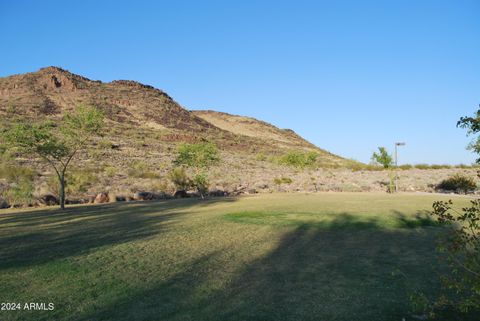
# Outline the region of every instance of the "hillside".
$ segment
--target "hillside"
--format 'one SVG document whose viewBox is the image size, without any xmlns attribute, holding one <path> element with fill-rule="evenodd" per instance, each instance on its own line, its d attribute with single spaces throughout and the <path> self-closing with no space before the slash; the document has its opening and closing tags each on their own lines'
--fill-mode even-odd
<svg viewBox="0 0 480 321">
<path fill-rule="evenodd" d="M 264 158 L 281 156 L 291 151 L 314 151 L 317 155 L 318 166 L 341 167 L 349 162 L 323 150 L 308 142 L 290 130 L 284 130 L 255 119 L 211 111 L 190 111 L 182 107 L 164 92 L 151 86 L 128 80 L 118 80 L 106 83 L 74 74 L 57 67 L 47 67 L 34 72 L 0 78 L 0 125 L 5 128 L 15 119 L 21 118 L 31 121 L 40 121 L 46 119 L 56 120 L 79 104 L 94 105 L 105 113 L 107 120 L 104 132 L 79 156 L 74 165 L 82 177 L 88 177 L 92 182 L 82 189 L 86 193 L 93 193 L 99 190 L 128 190 L 163 189 L 167 188 L 166 176 L 172 165 L 177 144 L 209 141 L 215 143 L 221 152 L 222 163 L 211 170 L 212 185 L 222 189 L 235 189 L 240 186 L 246 187 L 255 185 L 260 181 L 248 173 L 258 172 L 263 175 L 269 171 L 268 182 L 285 172 L 285 167 L 258 159 L 260 153 Z M 24 158 L 14 155 L 13 163 L 21 164 L 35 170 L 38 174 L 36 188 L 46 193 L 53 188 L 45 186 L 52 170 L 35 158 Z"/>
<path fill-rule="evenodd" d="M 73 199 L 84 199 L 103 191 L 119 195 L 130 195 L 138 191 L 173 192 L 173 186 L 168 178 L 178 144 L 209 141 L 215 143 L 220 150 L 221 162 L 209 170 L 208 175 L 211 190 L 220 190 L 232 193 L 288 191 L 384 191 L 390 178 L 386 172 L 353 172 L 348 167 L 357 164 L 316 147 L 291 130 L 280 129 L 270 124 L 253 118 L 212 111 L 189 111 L 181 106 L 162 90 L 133 81 L 119 80 L 106 83 L 89 79 L 56 67 L 47 67 L 35 72 L 0 78 L 0 129 L 8 127 L 13 120 L 21 118 L 31 121 L 56 120 L 80 103 L 94 105 L 105 113 L 107 119 L 104 132 L 76 158 L 70 172 L 68 198 Z M 11 172 L 11 168 L 4 166 L 20 165 L 33 171 L 35 195 L 55 194 L 56 185 L 51 169 L 39 160 L 0 149 L 0 189 L 0 193 L 15 185 L 1 174 Z M 437 181 L 452 174 L 450 170 L 428 174 L 416 170 L 408 172 L 408 177 L 402 178 L 399 189 L 430 191 Z M 281 165 L 276 160 L 292 151 L 313 152 L 317 155 L 316 166 L 304 169 Z"/>
<path fill-rule="evenodd" d="M 12 114 L 33 119 L 52 118 L 59 118 L 67 111 L 80 103 L 96 106 L 105 113 L 109 121 L 108 129 L 121 128 L 114 140 L 125 140 L 121 133 L 134 129 L 146 132 L 147 136 L 153 134 L 161 142 L 190 142 L 207 140 L 213 141 L 220 147 L 227 150 L 249 153 L 265 152 L 270 153 L 281 153 L 285 150 L 298 149 L 306 149 L 318 152 L 320 160 L 324 163 L 342 164 L 343 159 L 319 149 L 289 130 L 281 130 L 267 123 L 251 118 L 230 115 L 211 111 L 205 112 L 191 112 L 182 107 L 164 92 L 151 86 L 128 80 L 118 80 L 107 83 L 92 80 L 69 72 L 57 67 L 47 67 L 35 72 L 0 78 L 0 115 L 8 116 Z"/>
<path fill-rule="evenodd" d="M 275 143 L 277 147 L 295 149 L 300 149 L 310 151 L 319 151 L 318 147 L 315 146 L 298 135 L 293 131 L 289 129 L 280 129 L 268 123 L 249 117 L 233 115 L 226 113 L 208 110 L 194 110 L 192 113 L 202 119 L 219 128 L 230 132 L 236 135 L 252 137 L 265 142 L 267 144 Z"/>
</svg>

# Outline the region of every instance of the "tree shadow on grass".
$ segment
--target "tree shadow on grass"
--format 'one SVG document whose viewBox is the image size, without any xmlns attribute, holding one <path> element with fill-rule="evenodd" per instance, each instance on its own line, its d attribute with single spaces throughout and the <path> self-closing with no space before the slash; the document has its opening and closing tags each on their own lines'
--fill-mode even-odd
<svg viewBox="0 0 480 321">
<path fill-rule="evenodd" d="M 146 238 L 164 232 L 177 220 L 188 213 L 188 208 L 195 205 L 205 206 L 219 202 L 233 202 L 235 198 L 217 198 L 204 201 L 194 200 L 176 200 L 149 202 L 117 203 L 94 206 L 84 206 L 70 207 L 63 211 L 50 209 L 0 214 L 0 270 L 8 268 L 19 268 L 79 254 L 103 246 L 123 243 Z"/>
<path fill-rule="evenodd" d="M 78 320 L 256 320 L 261 321 L 292 320 L 356 320 L 381 321 L 409 319 L 409 297 L 416 289 L 432 294 L 438 290 L 434 238 L 444 231 L 438 227 L 383 229 L 383 225 L 373 218 L 359 225 L 355 215 L 344 213 L 330 223 L 330 229 L 313 225 L 281 227 L 282 234 L 275 249 L 260 258 L 252 259 L 247 266 L 242 266 L 225 280 L 225 285 L 220 288 L 215 287 L 215 277 L 222 268 L 222 263 L 215 259 L 219 252 L 213 252 L 193 261 L 179 273 L 164 283 L 153 285 L 150 289 L 133 292 L 128 298 L 120 298 L 109 305 L 81 316 Z M 399 225 L 405 224 L 400 221 L 407 217 L 398 212 Z M 236 251 L 233 247 L 223 251 Z"/>
</svg>

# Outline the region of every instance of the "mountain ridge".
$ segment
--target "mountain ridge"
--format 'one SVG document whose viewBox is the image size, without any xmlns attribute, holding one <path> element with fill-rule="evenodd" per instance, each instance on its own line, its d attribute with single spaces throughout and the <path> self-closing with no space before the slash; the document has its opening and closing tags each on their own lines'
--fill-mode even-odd
<svg viewBox="0 0 480 321">
<path fill-rule="evenodd" d="M 110 124 L 122 124 L 161 131 L 166 141 L 179 142 L 189 142 L 211 140 L 226 149 L 241 150 L 254 153 L 261 152 L 276 153 L 291 149 L 309 150 L 317 152 L 335 163 L 341 163 L 344 159 L 325 151 L 304 139 L 291 130 L 284 130 L 264 121 L 245 116 L 239 116 L 211 110 L 205 111 L 189 111 L 183 107 L 164 91 L 153 86 L 130 80 L 115 80 L 108 82 L 93 80 L 56 66 L 48 66 L 33 72 L 12 75 L 0 78 L 0 115 L 6 115 L 10 112 L 23 117 L 35 119 L 50 118 L 57 119 L 80 103 L 93 105 L 102 110 Z M 225 126 L 225 123 L 235 124 L 235 126 Z"/>
</svg>

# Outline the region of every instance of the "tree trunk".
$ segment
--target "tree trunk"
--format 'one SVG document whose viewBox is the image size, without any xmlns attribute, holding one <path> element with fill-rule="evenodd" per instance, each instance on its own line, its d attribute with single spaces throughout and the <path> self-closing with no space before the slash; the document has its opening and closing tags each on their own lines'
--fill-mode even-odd
<svg viewBox="0 0 480 321">
<path fill-rule="evenodd" d="M 61 210 L 65 209 L 65 178 L 63 172 L 62 174 L 59 178 L 59 195 L 60 201 L 59 199 L 60 205 Z"/>
</svg>

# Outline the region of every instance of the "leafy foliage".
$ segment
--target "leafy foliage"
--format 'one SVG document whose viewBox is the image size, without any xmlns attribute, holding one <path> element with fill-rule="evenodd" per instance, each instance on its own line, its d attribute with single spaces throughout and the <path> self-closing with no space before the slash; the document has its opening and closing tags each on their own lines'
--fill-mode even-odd
<svg viewBox="0 0 480 321">
<path fill-rule="evenodd" d="M 291 151 L 286 154 L 280 157 L 279 162 L 281 164 L 299 168 L 303 168 L 313 166 L 317 160 L 318 154 L 314 152 Z"/>
<path fill-rule="evenodd" d="M 217 163 L 220 159 L 218 150 L 216 146 L 212 143 L 198 143 L 196 144 L 182 144 L 178 147 L 176 159 L 174 160 L 174 164 L 178 166 L 184 166 L 198 168 L 207 168 Z"/>
<path fill-rule="evenodd" d="M 19 148 L 22 152 L 39 156 L 54 169 L 58 179 L 59 185 L 60 206 L 64 209 L 65 201 L 65 174 L 72 160 L 79 150 L 83 148 L 92 135 L 98 134 L 103 124 L 103 113 L 94 107 L 80 105 L 71 113 L 66 113 L 61 122 L 57 123 L 50 121 L 38 123 L 33 123 L 27 120 L 21 120 L 13 124 L 10 129 L 2 134 L 2 141 L 12 147 Z"/>
<path fill-rule="evenodd" d="M 446 307 L 465 312 L 480 309 L 480 200 L 473 200 L 470 207 L 462 208 L 460 212 L 454 209 L 451 200 L 447 202 L 438 201 L 433 204 L 433 210 L 431 214 L 440 223 L 451 227 L 447 237 L 439 241 L 437 249 L 445 260 L 449 268 L 449 273 L 442 275 L 442 282 L 443 294 L 432 303 L 431 312 Z M 458 127 L 467 128 L 469 134 L 475 134 L 480 132 L 480 108 L 474 117 L 462 117 L 457 124 Z M 474 181 L 467 177 L 457 176 L 443 182 L 443 188 L 459 188 L 466 190 L 474 186 Z M 480 154 L 480 142 L 478 137 L 470 147 L 475 153 Z"/>
<path fill-rule="evenodd" d="M 442 277 L 442 284 L 445 290 L 454 295 L 443 295 L 435 304 L 437 308 L 446 305 L 455 306 L 464 312 L 474 309 L 480 309 L 480 200 L 475 200 L 471 201 L 471 206 L 458 211 L 453 208 L 451 199 L 449 202 L 438 201 L 433 204 L 433 210 L 432 215 L 437 218 L 437 221 L 442 224 L 452 226 L 446 239 L 442 240 L 437 247 L 438 251 L 446 254 L 445 259 L 451 272 Z"/>
<path fill-rule="evenodd" d="M 473 192 L 477 187 L 475 180 L 471 177 L 463 175 L 457 173 L 449 178 L 445 179 L 438 184 L 436 188 L 440 190 L 451 191 L 458 193 L 463 193 L 465 194 L 469 192 Z"/>
<path fill-rule="evenodd" d="M 208 187 L 209 183 L 206 174 L 202 173 L 199 173 L 195 175 L 194 176 L 192 180 L 192 184 L 196 189 L 199 194 L 200 194 L 203 199 L 208 190 Z"/>
<path fill-rule="evenodd" d="M 148 166 L 145 162 L 141 161 L 135 161 L 130 164 L 130 167 L 128 171 L 128 175 L 132 177 L 139 178 L 159 178 L 160 176 L 159 174 L 154 172 L 150 171 Z"/>
<path fill-rule="evenodd" d="M 385 147 L 378 147 L 378 153 L 376 152 L 375 151 L 372 155 L 372 160 L 374 163 L 382 165 L 385 168 L 391 168 L 393 164 L 393 160 L 391 155 L 389 154 L 388 153 Z"/>
<path fill-rule="evenodd" d="M 168 176 L 169 178 L 172 182 L 177 190 L 186 190 L 191 186 L 191 182 L 184 168 L 182 167 L 178 167 L 174 168 L 170 171 Z"/>
<path fill-rule="evenodd" d="M 289 184 L 290 184 L 294 181 L 291 178 L 287 177 L 283 177 L 279 178 L 275 178 L 274 180 L 274 182 L 276 185 Z"/>
<path fill-rule="evenodd" d="M 0 166 L 0 178 L 5 179 L 9 185 L 8 187 L 1 191 L 1 195 L 11 206 L 26 205 L 30 204 L 33 199 L 33 182 L 36 172 L 29 168 L 24 166 L 13 165 L 3 162 Z"/>
<path fill-rule="evenodd" d="M 467 135 L 471 135 L 480 133 L 480 104 L 478 109 L 475 113 L 473 117 L 467 117 L 469 116 L 461 117 L 457 123 L 457 127 L 467 129 Z M 468 146 L 468 148 L 477 154 L 480 154 L 480 136 L 477 136 Z M 480 158 L 478 158 L 476 163 L 480 163 Z"/>
<path fill-rule="evenodd" d="M 3 191 L 1 196 L 12 206 L 25 205 L 30 205 L 33 199 L 33 192 L 34 188 L 32 182 L 28 180 L 23 179 L 18 182 L 13 184 L 10 187 Z"/>
</svg>

